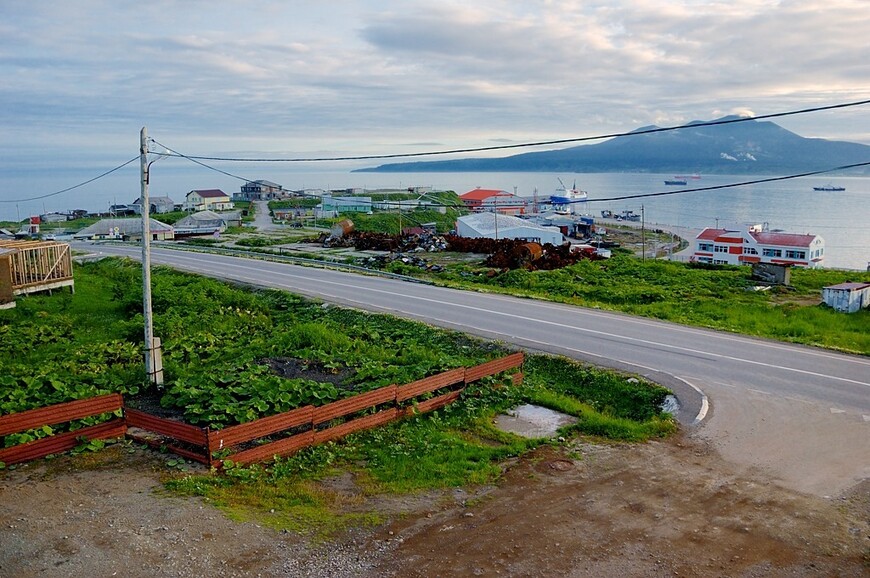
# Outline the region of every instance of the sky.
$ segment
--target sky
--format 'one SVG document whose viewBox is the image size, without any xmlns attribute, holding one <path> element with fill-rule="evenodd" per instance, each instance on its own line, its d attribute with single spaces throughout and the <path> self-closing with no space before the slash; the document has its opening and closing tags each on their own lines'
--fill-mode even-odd
<svg viewBox="0 0 870 578">
<path fill-rule="evenodd" d="M 870 99 L 870 7 L 867 0 L 733 0 L 714 2 L 693 0 L 463 1 L 368 0 L 292 1 L 151 0 L 147 2 L 84 0 L 69 2 L 0 0 L 0 213 L 10 200 L 47 193 L 106 171 L 137 155 L 140 128 L 169 148 L 190 155 L 263 157 L 332 156 L 403 153 L 571 138 L 626 131 L 648 125 L 666 126 L 736 114 L 763 114 Z M 801 135 L 870 144 L 870 104 L 854 108 L 778 119 L 776 123 Z"/>
</svg>

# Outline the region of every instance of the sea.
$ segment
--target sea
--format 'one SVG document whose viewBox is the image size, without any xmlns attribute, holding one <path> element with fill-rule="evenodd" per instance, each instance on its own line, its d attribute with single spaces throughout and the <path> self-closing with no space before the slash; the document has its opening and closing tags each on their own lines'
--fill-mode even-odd
<svg viewBox="0 0 870 578">
<path fill-rule="evenodd" d="M 826 244 L 825 267 L 865 271 L 870 265 L 870 177 L 820 176 L 750 183 L 772 177 L 739 175 L 701 175 L 697 178 L 688 178 L 685 186 L 664 185 L 664 180 L 675 178 L 673 174 L 627 173 L 549 173 L 545 172 L 407 173 L 355 172 L 350 170 L 282 169 L 254 167 L 262 172 L 251 176 L 251 165 L 226 169 L 220 173 L 201 167 L 181 170 L 154 164 L 148 193 L 153 196 L 168 196 L 180 204 L 189 190 L 218 188 L 232 195 L 245 180 L 266 179 L 280 184 L 286 189 L 406 189 L 410 187 L 430 187 L 435 190 L 453 190 L 460 195 L 478 187 L 505 190 L 531 199 L 536 194 L 543 201 L 562 183 L 588 192 L 588 201 L 579 205 L 577 212 L 599 217 L 602 210 L 643 212 L 645 223 L 651 226 L 668 225 L 699 230 L 708 227 L 741 229 L 749 225 L 760 224 L 773 231 L 816 234 L 824 238 Z M 86 180 L 77 175 L 55 180 L 0 177 L 0 220 L 21 220 L 30 215 L 76 209 L 105 212 L 112 204 L 132 203 L 140 194 L 138 166 L 131 166 L 81 187 L 41 199 L 13 203 L 8 199 L 31 198 Z M 813 186 L 840 185 L 845 191 L 814 191 Z M 636 195 L 653 195 L 648 197 L 628 198 Z M 724 187 L 712 190 L 697 190 L 711 187 Z"/>
</svg>

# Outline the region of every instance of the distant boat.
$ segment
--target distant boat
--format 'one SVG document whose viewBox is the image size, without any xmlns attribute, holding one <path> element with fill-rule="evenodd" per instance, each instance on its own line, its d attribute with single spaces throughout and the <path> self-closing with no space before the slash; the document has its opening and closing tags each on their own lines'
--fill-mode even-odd
<svg viewBox="0 0 870 578">
<path fill-rule="evenodd" d="M 684 180 L 692 179 L 694 180 L 701 179 L 700 175 L 696 173 L 693 174 L 684 176 L 681 175 L 675 176 L 675 179 L 679 179 Z"/>
<path fill-rule="evenodd" d="M 831 184 L 819 187 L 813 187 L 814 192 L 815 191 L 845 191 L 845 187 L 830 185 Z"/>
<path fill-rule="evenodd" d="M 558 178 L 560 185 L 550 197 L 550 203 L 552 204 L 554 212 L 561 214 L 570 214 L 574 212 L 574 203 L 583 202 L 587 200 L 587 192 L 577 189 L 575 180 L 573 187 L 569 189 L 566 187 L 560 178 Z"/>
<path fill-rule="evenodd" d="M 666 185 L 687 185 L 687 180 L 681 179 L 672 179 L 670 180 L 665 180 L 664 183 Z"/>
</svg>

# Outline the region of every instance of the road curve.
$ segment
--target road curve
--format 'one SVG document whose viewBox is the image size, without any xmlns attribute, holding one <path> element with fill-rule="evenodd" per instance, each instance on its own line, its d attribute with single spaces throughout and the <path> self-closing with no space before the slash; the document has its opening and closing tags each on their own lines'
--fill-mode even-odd
<svg viewBox="0 0 870 578">
<path fill-rule="evenodd" d="M 458 290 L 331 270 L 234 257 L 157 248 L 152 251 L 152 262 L 196 273 L 259 286 L 283 289 L 330 302 L 372 311 L 386 312 L 526 347 L 644 374 L 674 389 L 683 405 L 679 418 L 688 425 L 700 417 L 707 417 L 692 433 L 711 442 L 727 460 L 753 470 L 759 470 L 788 487 L 821 495 L 834 495 L 870 476 L 870 358 L 685 326 L 611 312 L 501 295 Z M 88 248 L 106 254 L 140 258 L 141 250 L 136 247 L 102 245 Z M 697 392 L 703 391 L 711 400 L 709 413 Z"/>
</svg>

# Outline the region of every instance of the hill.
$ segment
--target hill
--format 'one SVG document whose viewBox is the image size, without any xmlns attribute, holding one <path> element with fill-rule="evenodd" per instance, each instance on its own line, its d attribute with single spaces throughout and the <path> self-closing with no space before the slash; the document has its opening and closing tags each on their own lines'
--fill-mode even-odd
<svg viewBox="0 0 870 578">
<path fill-rule="evenodd" d="M 870 162 L 870 146 L 856 143 L 804 137 L 787 130 L 772 122 L 750 120 L 731 124 L 699 126 L 703 121 L 696 121 L 679 130 L 621 136 L 597 144 L 576 146 L 564 149 L 520 154 L 499 158 L 477 158 L 442 161 L 394 163 L 363 169 L 356 172 L 636 172 L 667 173 L 700 172 L 710 174 L 781 174 L 819 170 L 856 163 Z M 870 168 L 855 169 L 851 174 L 870 174 Z M 636 133 L 658 128 L 654 125 L 635 129 Z M 732 120 L 738 117 L 724 117 L 718 120 Z"/>
</svg>

